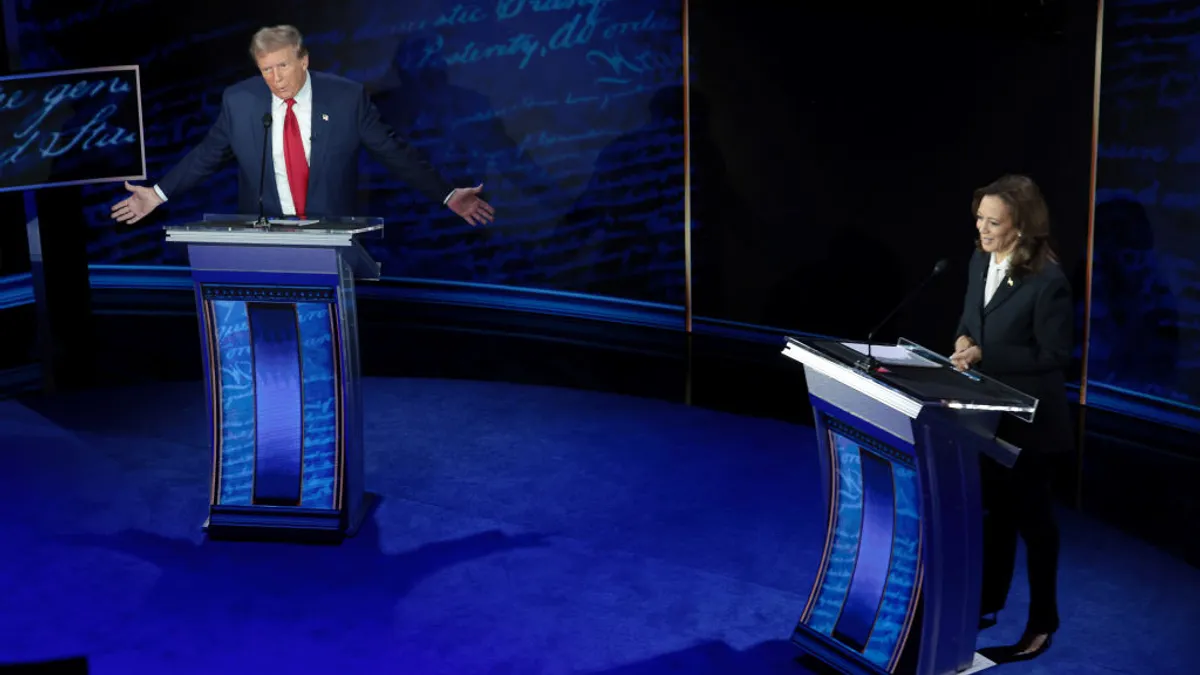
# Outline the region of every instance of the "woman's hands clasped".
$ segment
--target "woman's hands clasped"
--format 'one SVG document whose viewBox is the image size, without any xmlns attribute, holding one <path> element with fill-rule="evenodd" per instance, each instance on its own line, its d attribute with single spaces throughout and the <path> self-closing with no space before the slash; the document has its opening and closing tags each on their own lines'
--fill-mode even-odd
<svg viewBox="0 0 1200 675">
<path fill-rule="evenodd" d="M 956 340 L 955 347 L 955 352 L 949 357 L 955 368 L 961 371 L 965 371 L 970 369 L 982 359 L 981 348 L 969 337 L 965 336 L 961 336 Z"/>
</svg>

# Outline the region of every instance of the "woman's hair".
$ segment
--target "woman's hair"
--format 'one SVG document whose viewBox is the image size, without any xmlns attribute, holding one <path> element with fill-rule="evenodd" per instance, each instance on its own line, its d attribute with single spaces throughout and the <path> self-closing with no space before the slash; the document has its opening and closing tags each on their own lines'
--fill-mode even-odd
<svg viewBox="0 0 1200 675">
<path fill-rule="evenodd" d="M 1038 273 L 1047 262 L 1054 262 L 1058 260 L 1051 244 L 1050 225 L 1048 208 L 1039 188 L 1031 178 L 1023 175 L 1005 175 L 989 184 L 974 191 L 972 206 L 972 215 L 976 215 L 983 197 L 993 196 L 1001 200 L 1007 206 L 1011 220 L 1019 235 L 1009 263 L 1011 272 L 1017 278 Z M 981 249 L 981 243 L 977 234 L 976 246 Z"/>
</svg>

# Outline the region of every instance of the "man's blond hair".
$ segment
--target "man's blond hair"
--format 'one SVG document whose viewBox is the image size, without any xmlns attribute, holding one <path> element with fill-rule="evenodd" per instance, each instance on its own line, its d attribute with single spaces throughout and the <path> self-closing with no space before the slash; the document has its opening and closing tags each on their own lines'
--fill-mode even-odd
<svg viewBox="0 0 1200 675">
<path fill-rule="evenodd" d="M 256 59 L 266 54 L 290 47 L 295 49 L 297 58 L 304 58 L 307 54 L 307 49 L 303 43 L 303 36 L 296 27 L 289 25 L 279 25 L 268 27 L 264 27 L 257 31 L 251 39 L 250 48 L 251 57 Z"/>
</svg>

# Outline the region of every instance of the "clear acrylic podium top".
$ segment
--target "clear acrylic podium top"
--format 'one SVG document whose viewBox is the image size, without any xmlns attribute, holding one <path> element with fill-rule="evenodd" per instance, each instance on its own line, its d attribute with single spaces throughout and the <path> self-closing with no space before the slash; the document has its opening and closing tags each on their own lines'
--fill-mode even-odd
<svg viewBox="0 0 1200 675">
<path fill-rule="evenodd" d="M 804 364 L 807 355 L 817 356 L 837 366 L 824 374 L 849 384 L 849 378 L 869 378 L 924 405 L 962 410 L 988 411 L 1009 413 L 1027 422 L 1032 421 L 1037 409 L 1037 399 L 976 371 L 959 372 L 946 357 L 903 338 L 896 345 L 872 344 L 873 355 L 882 368 L 867 370 L 862 367 L 865 357 L 862 344 L 821 338 L 803 339 L 788 337 L 784 353 Z"/>
<path fill-rule="evenodd" d="M 295 247 L 332 246 L 345 250 L 362 248 L 361 239 L 382 239 L 384 234 L 384 220 L 377 217 L 330 217 L 303 219 L 292 217 L 268 218 L 265 225 L 260 225 L 258 216 L 243 214 L 205 214 L 202 220 L 183 224 L 165 226 L 166 240 L 170 243 L 210 245 L 289 246 Z M 358 252 L 366 256 L 365 251 Z"/>
<path fill-rule="evenodd" d="M 227 232 L 283 232 L 294 233 L 303 232 L 321 235 L 357 235 L 375 232 L 379 232 L 381 237 L 384 226 L 384 219 L 377 217 L 329 217 L 302 219 L 291 217 L 268 218 L 265 226 L 257 225 L 259 217 L 255 215 L 239 214 L 205 214 L 202 220 L 184 224 L 167 226 L 163 229 L 175 231 L 210 232 L 218 231 Z"/>
</svg>

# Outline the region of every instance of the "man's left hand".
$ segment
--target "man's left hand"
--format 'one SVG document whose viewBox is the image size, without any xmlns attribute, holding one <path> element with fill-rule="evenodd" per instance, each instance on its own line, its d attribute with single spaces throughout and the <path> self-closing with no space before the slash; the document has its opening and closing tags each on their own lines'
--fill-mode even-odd
<svg viewBox="0 0 1200 675">
<path fill-rule="evenodd" d="M 464 188 L 456 189 L 446 204 L 449 208 L 473 226 L 489 223 L 494 220 L 494 210 L 492 206 L 478 196 L 484 186 L 480 185 L 472 188 Z"/>
</svg>

